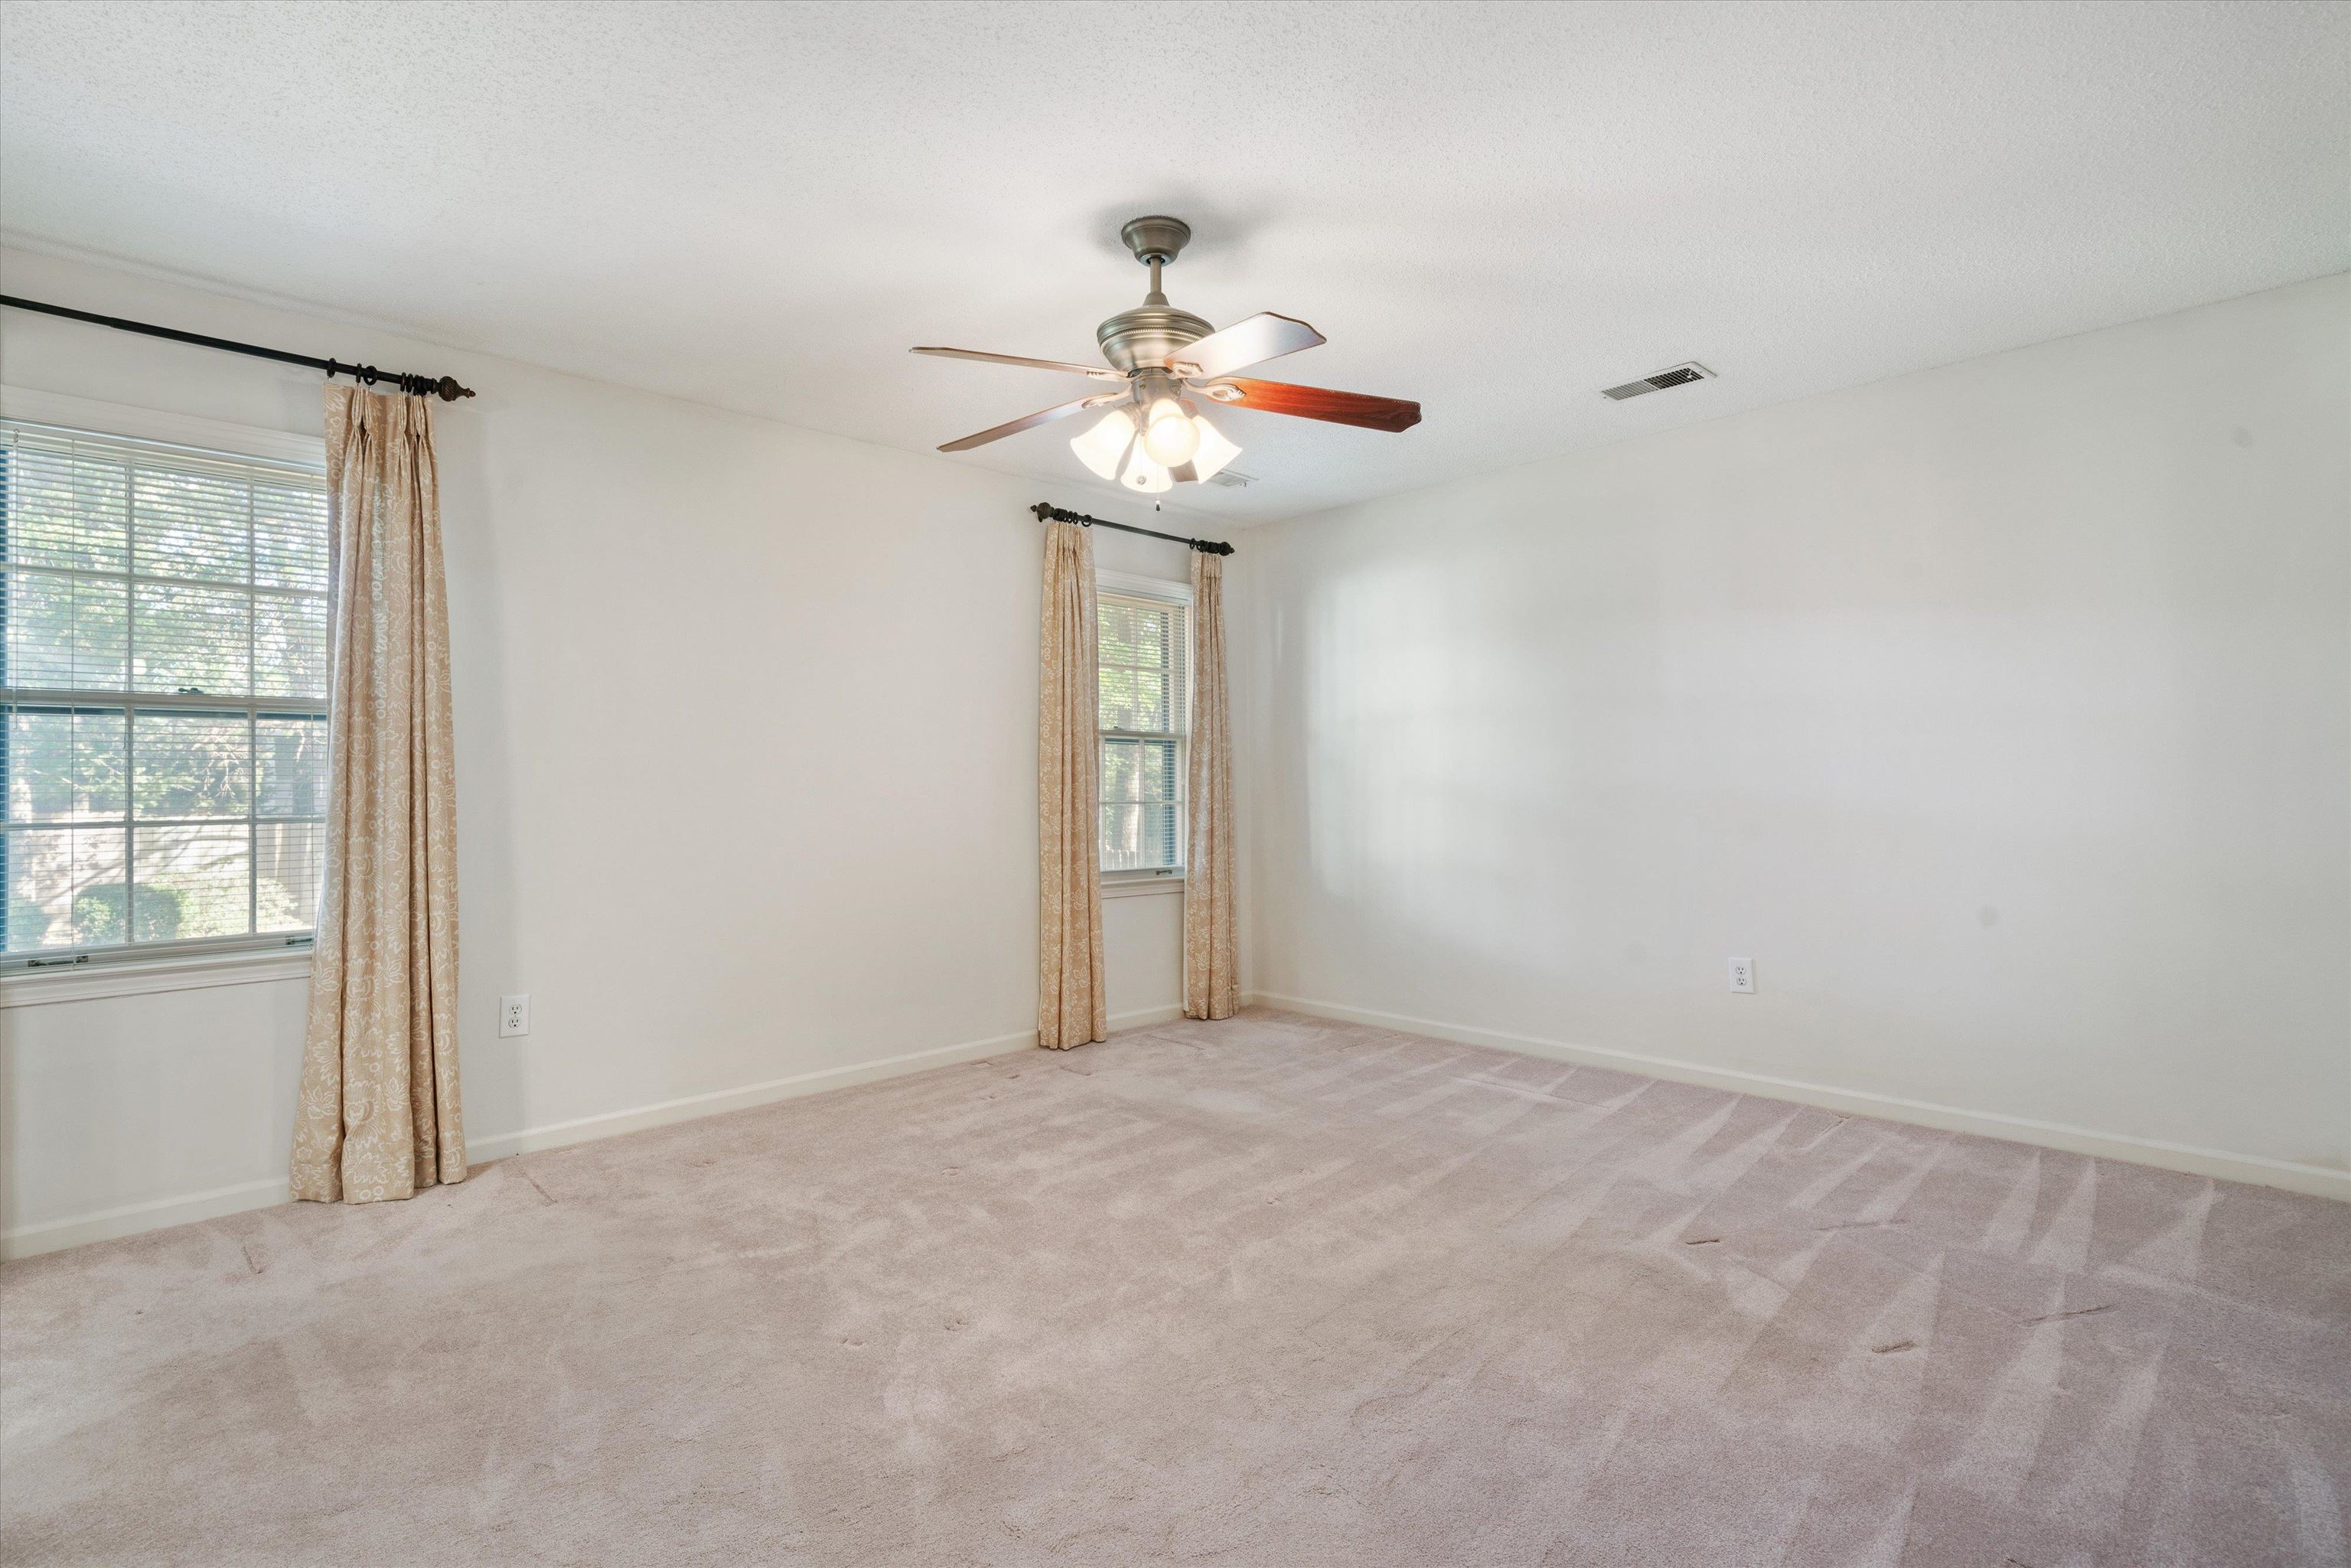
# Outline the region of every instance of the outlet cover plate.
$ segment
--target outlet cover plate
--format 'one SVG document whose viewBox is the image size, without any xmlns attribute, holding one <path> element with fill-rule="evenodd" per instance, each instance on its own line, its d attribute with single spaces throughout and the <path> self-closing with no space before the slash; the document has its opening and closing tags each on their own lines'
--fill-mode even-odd
<svg viewBox="0 0 2351 1568">
<path fill-rule="evenodd" d="M 1729 986 L 1733 992 L 1752 994 L 1756 989 L 1753 962 L 1751 958 L 1735 956 L 1729 958 Z"/>
<path fill-rule="evenodd" d="M 503 1038 L 528 1035 L 529 1031 L 530 996 L 527 993 L 501 996 L 499 1034 Z"/>
</svg>

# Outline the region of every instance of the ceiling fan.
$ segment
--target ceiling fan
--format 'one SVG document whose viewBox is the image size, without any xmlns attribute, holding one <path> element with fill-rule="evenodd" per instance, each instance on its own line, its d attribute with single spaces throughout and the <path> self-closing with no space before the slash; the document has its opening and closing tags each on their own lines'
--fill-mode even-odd
<svg viewBox="0 0 2351 1568">
<path fill-rule="evenodd" d="M 1232 406 L 1397 433 L 1420 422 L 1420 406 L 1411 402 L 1240 377 L 1234 372 L 1326 341 L 1310 324 L 1274 313 L 1260 313 L 1219 330 L 1200 317 L 1169 306 L 1160 276 L 1192 236 L 1188 225 L 1171 216 L 1138 216 L 1123 226 L 1122 238 L 1137 259 L 1150 267 L 1150 289 L 1144 303 L 1102 320 L 1095 335 L 1109 368 L 943 347 L 916 347 L 915 353 L 1065 371 L 1120 384 L 941 445 L 943 453 L 968 450 L 1079 413 L 1105 408 L 1105 416 L 1069 444 L 1094 473 L 1140 493 L 1164 493 L 1178 482 L 1205 482 L 1220 471 L 1241 451 L 1199 414 L 1188 393 Z"/>
</svg>

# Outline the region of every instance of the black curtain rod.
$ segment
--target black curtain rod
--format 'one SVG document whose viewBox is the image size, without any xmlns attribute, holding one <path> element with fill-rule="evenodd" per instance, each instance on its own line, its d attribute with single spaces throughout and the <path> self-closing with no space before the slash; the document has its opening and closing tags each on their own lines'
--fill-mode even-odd
<svg viewBox="0 0 2351 1568">
<path fill-rule="evenodd" d="M 324 371 L 330 379 L 341 373 L 368 387 L 382 382 L 394 382 L 404 394 L 436 395 L 448 402 L 477 394 L 450 377 L 385 371 L 371 365 L 350 364 L 79 310 L 11 296 L 0 295 L 0 304 L 118 329 Z"/>
<path fill-rule="evenodd" d="M 1088 527 L 1101 527 L 1183 544 L 1196 551 L 1219 556 L 1230 556 L 1235 548 L 1226 542 L 1186 538 L 1139 527 L 1091 517 L 1040 502 L 1029 508 L 1041 521 L 1051 520 Z"/>
</svg>

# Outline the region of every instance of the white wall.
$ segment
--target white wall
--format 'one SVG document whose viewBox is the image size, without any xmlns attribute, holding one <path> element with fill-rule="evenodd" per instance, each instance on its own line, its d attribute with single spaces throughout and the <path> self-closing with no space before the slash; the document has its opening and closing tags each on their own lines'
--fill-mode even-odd
<svg viewBox="0 0 2351 1568">
<path fill-rule="evenodd" d="M 0 254 L 8 293 L 309 352 L 457 375 L 481 396 L 437 411 L 455 664 L 462 899 L 463 1068 L 467 1126 L 477 1158 L 695 1096 L 722 1109 L 755 1086 L 956 1047 L 1004 1051 L 1034 1040 L 1035 732 L 1040 529 L 1023 507 L 1043 497 L 1146 521 L 1100 491 L 1041 497 L 1037 484 L 225 298 L 166 283 L 13 251 Z M 16 1250 L 271 1200 L 281 1195 L 306 981 L 296 979 L 0 1009 L 0 1243 Z M 316 434 L 320 421 L 317 374 L 9 310 L 0 313 L 0 383 L 265 428 Z M 1113 1017 L 1166 1016 L 1180 1003 L 1180 898 L 1116 899 L 1105 916 Z M 1182 548 L 1100 531 L 1102 565 L 1182 580 L 1189 569 Z M 496 1038 L 496 997 L 531 992 L 534 1032 L 520 1041 Z"/>
<path fill-rule="evenodd" d="M 2351 288 L 2338 276 L 1250 531 L 1228 612 L 1239 648 L 1254 988 L 1264 995 L 1554 1051 L 1634 1052 L 1676 1073 L 2351 1196 Z M 1729 956 L 1754 957 L 1759 994 L 1728 991 Z"/>
</svg>

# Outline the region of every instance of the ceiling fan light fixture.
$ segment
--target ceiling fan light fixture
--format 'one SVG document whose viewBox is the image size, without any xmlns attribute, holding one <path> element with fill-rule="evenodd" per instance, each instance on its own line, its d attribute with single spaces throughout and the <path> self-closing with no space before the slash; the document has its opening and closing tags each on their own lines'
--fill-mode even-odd
<svg viewBox="0 0 2351 1568">
<path fill-rule="evenodd" d="M 1207 482 L 1240 455 L 1241 449 L 1222 435 L 1203 417 L 1194 416 L 1191 423 L 1196 432 L 1197 444 L 1190 463 L 1196 477 L 1200 482 Z"/>
<path fill-rule="evenodd" d="M 1129 250 L 1151 269 L 1150 288 L 1143 304 L 1113 314 L 1094 329 L 1105 367 L 938 346 L 916 347 L 915 353 L 1069 373 L 1118 384 L 1119 390 L 1071 400 L 940 445 L 942 453 L 963 453 L 1069 417 L 1119 405 L 1070 444 L 1091 472 L 1142 494 L 1160 494 L 1180 482 L 1206 481 L 1219 474 L 1240 450 L 1198 417 L 1191 398 L 1247 406 L 1252 413 L 1296 417 L 1390 433 L 1406 431 L 1422 418 L 1417 402 L 1255 379 L 1235 379 L 1238 372 L 1325 342 L 1307 322 L 1265 311 L 1219 329 L 1205 319 L 1171 306 L 1162 287 L 1162 271 L 1190 241 L 1191 228 L 1180 220 L 1162 214 L 1134 218 L 1121 232 Z"/>
<path fill-rule="evenodd" d="M 1152 403 L 1147 413 L 1143 439 L 1144 448 L 1155 462 L 1170 468 L 1180 466 L 1191 460 L 1197 448 L 1199 437 L 1193 420 L 1175 398 L 1162 398 Z"/>
<path fill-rule="evenodd" d="M 1173 488 L 1174 480 L 1167 469 L 1151 457 L 1143 443 L 1137 442 L 1119 479 L 1123 486 L 1142 494 L 1159 494 Z"/>
<path fill-rule="evenodd" d="M 1086 466 L 1104 480 L 1116 480 L 1125 455 L 1134 437 L 1134 423 L 1123 409 L 1113 409 L 1088 431 L 1070 442 L 1071 450 Z"/>
</svg>

